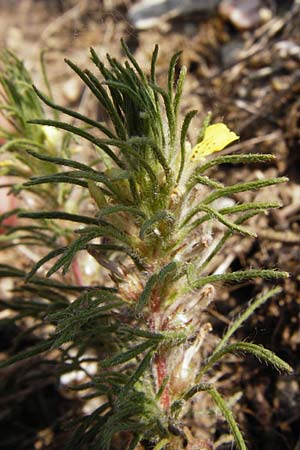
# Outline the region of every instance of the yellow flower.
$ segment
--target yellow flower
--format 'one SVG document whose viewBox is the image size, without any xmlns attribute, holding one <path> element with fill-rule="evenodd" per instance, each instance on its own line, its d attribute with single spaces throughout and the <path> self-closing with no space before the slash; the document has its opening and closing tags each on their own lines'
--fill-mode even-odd
<svg viewBox="0 0 300 450">
<path fill-rule="evenodd" d="M 206 128 L 203 140 L 193 148 L 191 155 L 191 161 L 196 162 L 211 154 L 223 150 L 227 145 L 240 138 L 224 124 L 222 123 L 217 123 L 209 126 Z"/>
<path fill-rule="evenodd" d="M 0 161 L 0 175 L 6 175 L 9 171 L 10 167 L 12 166 L 12 162 L 9 160 L 3 160 L 5 161 Z"/>
<path fill-rule="evenodd" d="M 13 165 L 11 164 L 13 163 L 9 160 L 2 160 L 4 161 L 0 161 L 0 167 L 5 167 Z"/>
</svg>

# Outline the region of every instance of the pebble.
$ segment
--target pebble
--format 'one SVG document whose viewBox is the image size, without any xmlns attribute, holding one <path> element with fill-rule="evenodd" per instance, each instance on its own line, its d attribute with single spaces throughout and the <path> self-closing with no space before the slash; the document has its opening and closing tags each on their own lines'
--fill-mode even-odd
<svg viewBox="0 0 300 450">
<path fill-rule="evenodd" d="M 278 53 L 281 58 L 297 57 L 300 58 L 300 45 L 296 44 L 294 41 L 288 40 L 281 40 L 274 45 L 274 48 Z"/>
<path fill-rule="evenodd" d="M 156 26 L 171 18 L 197 11 L 212 11 L 218 4 L 220 0 L 141 0 L 130 7 L 128 14 L 128 18 L 137 29 L 148 29 L 154 26 Z"/>
<path fill-rule="evenodd" d="M 82 91 L 82 84 L 80 80 L 74 77 L 73 77 L 71 78 L 70 78 L 64 83 L 63 88 L 63 94 L 66 100 L 70 103 L 74 103 L 78 101 Z"/>
<path fill-rule="evenodd" d="M 259 25 L 260 23 L 265 22 L 271 18 L 272 14 L 270 10 L 266 8 L 263 8 L 260 0 L 222 0 L 219 5 L 219 12 L 221 16 L 232 23 L 238 30 L 243 31 L 247 30 L 252 29 Z"/>
</svg>

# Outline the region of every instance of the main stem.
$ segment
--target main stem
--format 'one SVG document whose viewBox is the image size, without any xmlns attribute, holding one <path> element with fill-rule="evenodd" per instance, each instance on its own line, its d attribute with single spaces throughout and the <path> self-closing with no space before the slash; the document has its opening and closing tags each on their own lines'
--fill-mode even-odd
<svg viewBox="0 0 300 450">
<path fill-rule="evenodd" d="M 161 298 L 157 289 L 154 289 L 151 301 L 151 305 L 150 312 L 151 310 L 150 327 L 151 331 L 158 331 L 161 327 L 157 325 L 161 324 L 160 316 L 161 302 Z M 166 355 L 164 350 L 160 350 L 155 356 L 154 361 L 156 368 L 157 382 L 158 392 L 167 377 L 167 370 Z M 164 410 L 168 411 L 170 407 L 170 400 L 168 382 L 166 384 L 160 398 L 160 403 Z M 157 324 L 155 319 L 158 319 Z"/>
</svg>

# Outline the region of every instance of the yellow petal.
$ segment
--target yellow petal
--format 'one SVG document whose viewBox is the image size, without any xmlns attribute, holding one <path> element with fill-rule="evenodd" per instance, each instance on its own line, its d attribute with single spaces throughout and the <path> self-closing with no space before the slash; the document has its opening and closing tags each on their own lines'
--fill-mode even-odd
<svg viewBox="0 0 300 450">
<path fill-rule="evenodd" d="M 196 162 L 211 154 L 223 150 L 227 145 L 240 138 L 224 124 L 222 123 L 217 123 L 209 126 L 206 128 L 203 140 L 193 148 L 191 156 L 191 161 Z"/>
<path fill-rule="evenodd" d="M 13 163 L 9 160 L 2 160 L 4 161 L 0 161 L 0 167 L 5 167 L 13 165 L 11 164 Z"/>
</svg>

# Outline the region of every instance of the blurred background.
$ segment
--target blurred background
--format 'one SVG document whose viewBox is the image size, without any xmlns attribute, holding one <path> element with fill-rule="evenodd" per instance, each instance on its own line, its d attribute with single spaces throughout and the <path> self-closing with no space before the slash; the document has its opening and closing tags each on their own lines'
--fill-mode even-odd
<svg viewBox="0 0 300 450">
<path fill-rule="evenodd" d="M 300 257 L 299 248 L 300 232 L 300 2 L 273 0 L 141 0 L 0 0 L 0 48 L 8 48 L 24 61 L 38 87 L 44 89 L 40 67 L 40 53 L 44 50 L 48 75 L 57 103 L 70 106 L 83 114 L 106 120 L 92 96 L 63 61 L 66 57 L 81 67 L 92 67 L 89 58 L 89 47 L 93 47 L 102 59 L 108 52 L 116 58 L 123 58 L 119 40 L 123 38 L 143 68 L 147 71 L 154 45 L 159 43 L 158 82 L 164 86 L 169 59 L 173 53 L 183 50 L 178 64 L 187 66 L 188 72 L 182 104 L 182 114 L 190 109 L 199 109 L 198 121 L 191 133 L 190 140 L 197 137 L 202 118 L 211 110 L 213 123 L 222 120 L 242 138 L 233 148 L 239 152 L 263 152 L 276 154 L 277 161 L 266 166 L 230 168 L 220 167 L 213 176 L 231 183 L 249 180 L 255 177 L 287 175 L 290 179 L 289 183 L 264 190 L 256 198 L 283 202 L 283 208 L 257 220 L 258 240 L 234 238 L 231 245 L 222 256 L 226 265 L 236 270 L 244 268 L 278 267 L 291 273 L 291 278 L 283 282 L 284 293 L 268 303 L 239 331 L 239 338 L 261 343 L 274 351 L 296 369 L 292 376 L 283 376 L 250 359 L 237 365 L 224 362 L 219 375 L 223 391 L 233 400 L 240 397 L 240 405 L 237 413 L 251 450 L 300 450 L 300 395 L 299 386 L 300 352 Z M 0 450 L 60 449 L 68 430 L 59 425 L 60 419 L 80 414 L 77 399 L 63 391 L 51 375 L 51 367 L 39 369 L 36 386 L 22 384 L 22 363 L 16 368 L 9 368 L 0 375 Z M 262 282 L 222 290 L 210 312 L 215 332 L 221 334 L 230 321 L 248 301 L 268 284 Z M 2 352 L 14 343 L 17 330 L 0 330 Z M 207 426 L 209 412 L 201 410 L 194 418 L 196 427 Z M 214 432 L 216 439 L 224 434 L 226 427 L 222 419 Z M 232 447 L 223 440 L 217 448 L 224 450 Z M 23 348 L 33 343 L 22 342 Z"/>
</svg>

